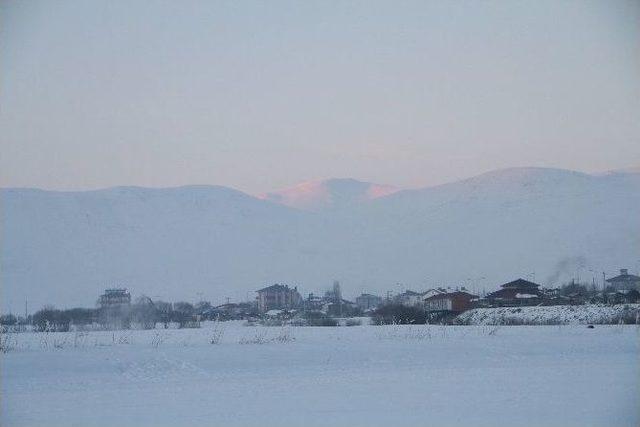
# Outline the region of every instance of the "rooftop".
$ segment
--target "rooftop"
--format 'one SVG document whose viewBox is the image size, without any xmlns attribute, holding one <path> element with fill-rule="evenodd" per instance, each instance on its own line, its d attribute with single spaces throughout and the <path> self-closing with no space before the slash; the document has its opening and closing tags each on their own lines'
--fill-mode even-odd
<svg viewBox="0 0 640 427">
<path fill-rule="evenodd" d="M 464 291 L 453 291 L 455 292 L 446 293 L 442 293 L 434 295 L 425 299 L 425 301 L 435 300 L 442 299 L 457 297 L 466 297 L 471 299 L 478 298 L 478 296 L 469 293 Z"/>
<path fill-rule="evenodd" d="M 528 281 L 521 278 L 505 284 L 501 285 L 502 288 L 538 288 L 540 285 L 533 282 Z"/>
<path fill-rule="evenodd" d="M 628 270 L 626 269 L 621 269 L 620 271 L 620 275 L 614 277 L 606 280 L 606 281 L 610 283 L 613 282 L 619 283 L 634 282 L 640 281 L 640 277 L 636 275 L 630 274 L 628 274 Z"/>
<path fill-rule="evenodd" d="M 115 294 L 124 294 L 128 293 L 128 292 L 127 288 L 113 288 L 111 289 L 105 289 L 105 293 L 106 295 Z"/>
<path fill-rule="evenodd" d="M 296 290 L 293 288 L 289 288 L 289 286 L 287 285 L 275 284 L 258 290 L 255 292 L 272 292 L 283 291 Z"/>
</svg>

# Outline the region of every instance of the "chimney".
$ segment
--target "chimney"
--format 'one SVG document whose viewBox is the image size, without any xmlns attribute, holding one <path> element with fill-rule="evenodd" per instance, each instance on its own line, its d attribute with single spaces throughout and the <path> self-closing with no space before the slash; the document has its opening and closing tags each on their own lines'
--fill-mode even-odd
<svg viewBox="0 0 640 427">
<path fill-rule="evenodd" d="M 626 269 L 620 269 L 620 274 L 624 276 L 628 275 L 628 269 L 624 268 Z"/>
</svg>

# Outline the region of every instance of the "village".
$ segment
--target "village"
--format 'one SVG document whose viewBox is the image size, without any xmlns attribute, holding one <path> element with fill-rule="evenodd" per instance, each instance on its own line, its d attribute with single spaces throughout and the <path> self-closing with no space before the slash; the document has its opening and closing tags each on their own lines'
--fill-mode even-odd
<svg viewBox="0 0 640 427">
<path fill-rule="evenodd" d="M 547 288 L 531 281 L 520 278 L 498 286 L 497 290 L 481 296 L 475 294 L 463 286 L 452 288 L 439 287 L 421 291 L 406 290 L 394 294 L 390 291 L 383 296 L 363 292 L 352 301 L 344 298 L 340 283 L 335 281 L 332 287 L 320 295 L 310 293 L 304 298 L 295 285 L 275 284 L 256 290 L 255 301 L 229 302 L 214 306 L 208 301 L 169 303 L 142 295 L 133 300 L 128 288 L 108 288 L 99 297 L 95 308 L 75 308 L 62 310 L 47 306 L 31 315 L 17 316 L 8 313 L 0 318 L 2 326 L 18 332 L 30 330 L 41 331 L 98 330 L 176 328 L 198 328 L 202 321 L 246 320 L 248 324 L 271 326 L 287 324 L 295 326 L 353 326 L 361 323 L 363 318 L 370 318 L 371 324 L 454 324 L 463 312 L 501 307 L 532 307 L 634 304 L 640 302 L 640 276 L 629 273 L 627 269 L 621 269 L 619 275 L 605 280 L 599 290 L 594 282 L 590 285 L 573 281 L 556 288 Z"/>
</svg>

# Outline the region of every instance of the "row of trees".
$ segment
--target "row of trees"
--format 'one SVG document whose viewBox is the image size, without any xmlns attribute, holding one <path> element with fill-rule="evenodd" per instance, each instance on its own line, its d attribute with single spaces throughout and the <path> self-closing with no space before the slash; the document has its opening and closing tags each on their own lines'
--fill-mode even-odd
<svg viewBox="0 0 640 427">
<path fill-rule="evenodd" d="M 570 282 L 562 285 L 559 289 L 559 293 L 561 296 L 569 298 L 579 303 L 608 303 L 637 302 L 640 298 L 640 292 L 633 290 L 626 292 L 625 301 L 620 301 L 620 295 L 617 295 L 615 287 L 610 286 L 606 287 L 604 291 L 600 291 L 594 283 L 590 284 L 584 283 Z"/>
<path fill-rule="evenodd" d="M 96 324 L 105 329 L 127 329 L 133 326 L 145 329 L 153 329 L 157 323 L 163 323 L 166 329 L 171 322 L 178 323 L 179 327 L 186 327 L 198 325 L 199 316 L 212 306 L 209 302 L 204 301 L 194 305 L 187 302 L 178 302 L 172 303 L 161 301 L 152 301 L 149 297 L 142 296 L 132 305 L 117 305 L 99 308 L 76 308 L 61 310 L 51 306 L 46 306 L 32 315 L 29 320 L 37 331 L 68 331 L 72 325 L 82 327 Z M 8 323 L 14 320 L 7 318 Z"/>
</svg>

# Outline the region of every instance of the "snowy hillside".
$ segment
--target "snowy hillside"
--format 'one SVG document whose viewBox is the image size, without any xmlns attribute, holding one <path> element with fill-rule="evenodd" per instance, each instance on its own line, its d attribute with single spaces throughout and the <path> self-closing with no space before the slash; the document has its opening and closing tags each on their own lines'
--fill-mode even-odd
<svg viewBox="0 0 640 427">
<path fill-rule="evenodd" d="M 509 307 L 483 308 L 470 310 L 459 315 L 455 320 L 456 324 L 473 325 L 552 325 L 575 324 L 611 324 L 635 322 L 640 314 L 640 304 L 610 305 L 582 305 L 574 306 L 568 305 L 554 306 Z"/>
<path fill-rule="evenodd" d="M 315 211 L 341 209 L 352 207 L 363 202 L 385 196 L 398 191 L 395 187 L 358 181 L 353 179 L 329 179 L 331 180 L 305 182 L 290 188 L 261 195 L 260 198 L 282 204 L 291 207 L 304 210 Z"/>
<path fill-rule="evenodd" d="M 121 188 L 84 192 L 58 192 L 24 189 L 2 189 L 2 230 L 1 273 L 2 310 L 22 311 L 25 297 L 35 309 L 48 302 L 60 306 L 91 305 L 104 288 L 119 285 L 131 288 L 134 297 L 142 293 L 169 300 L 207 298 L 217 302 L 252 298 L 256 289 L 278 281 L 299 286 L 303 293 L 321 291 L 335 279 L 341 280 L 346 298 L 363 291 L 379 293 L 389 290 L 420 289 L 443 285 L 490 290 L 517 277 L 528 277 L 547 286 L 572 277 L 599 280 L 604 270 L 609 277 L 625 266 L 635 273 L 640 265 L 640 175 L 631 173 L 595 176 L 555 169 L 523 168 L 497 171 L 454 183 L 420 190 L 404 191 L 373 199 L 355 197 L 360 201 L 315 212 L 296 209 L 221 187 L 186 187 L 166 189 Z"/>
</svg>

